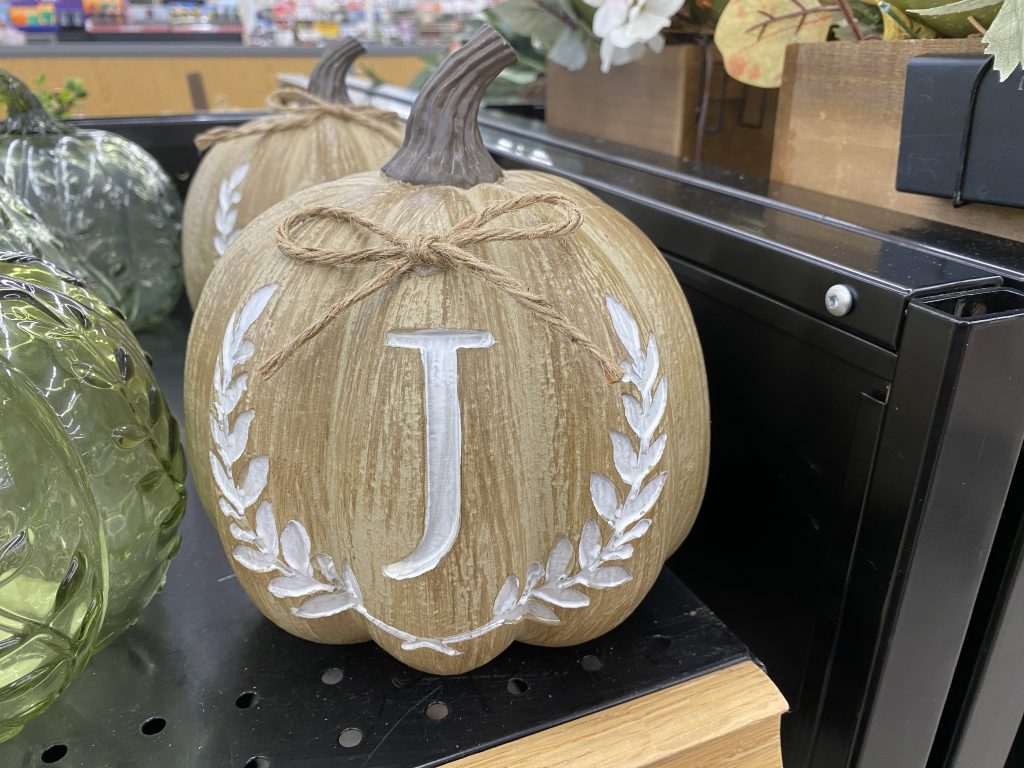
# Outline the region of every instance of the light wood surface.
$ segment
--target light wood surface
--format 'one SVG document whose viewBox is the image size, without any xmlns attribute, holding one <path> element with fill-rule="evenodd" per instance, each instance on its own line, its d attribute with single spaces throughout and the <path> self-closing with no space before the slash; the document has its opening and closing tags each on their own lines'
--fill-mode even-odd
<svg viewBox="0 0 1024 768">
<path fill-rule="evenodd" d="M 580 72 L 571 72 L 548 61 L 545 122 L 554 127 L 692 160 L 696 150 L 698 114 L 702 87 L 704 50 L 696 44 L 668 45 L 663 52 L 602 73 L 595 58 Z M 775 91 L 747 89 L 716 66 L 711 86 L 708 127 L 721 129 L 705 134 L 702 160 L 710 164 L 763 177 L 769 173 L 777 96 Z M 725 103 L 720 101 L 725 77 Z M 759 109 L 764 99 L 763 119 Z"/>
<path fill-rule="evenodd" d="M 47 87 L 60 87 L 68 77 L 80 77 L 89 95 L 75 106 L 75 115 L 90 117 L 193 113 L 198 108 L 190 93 L 188 79 L 193 74 L 200 75 L 209 110 L 252 109 L 263 108 L 266 95 L 275 87 L 278 75 L 283 73 L 309 75 L 322 53 L 321 49 L 311 49 L 308 57 L 219 56 L 215 57 L 30 57 L 4 58 L 0 52 L 0 66 L 31 85 L 40 74 L 45 74 Z M 385 82 L 405 86 L 423 69 L 423 61 L 415 56 L 382 56 L 364 58 L 352 70 L 358 75 L 367 66 Z"/>
<path fill-rule="evenodd" d="M 779 737 L 779 721 L 788 705 L 764 672 L 752 662 L 743 662 L 672 687 L 448 764 L 449 768 L 679 768 L 782 768 Z"/>
<path fill-rule="evenodd" d="M 1024 210 L 976 204 L 954 209 L 950 200 L 895 191 L 895 186 L 907 62 L 911 57 L 928 53 L 982 53 L 982 44 L 977 40 L 921 40 L 892 42 L 876 41 L 857 43 L 835 42 L 790 46 L 787 50 L 785 72 L 781 89 L 771 173 L 772 180 L 1017 240 L 1024 240 Z"/>
</svg>

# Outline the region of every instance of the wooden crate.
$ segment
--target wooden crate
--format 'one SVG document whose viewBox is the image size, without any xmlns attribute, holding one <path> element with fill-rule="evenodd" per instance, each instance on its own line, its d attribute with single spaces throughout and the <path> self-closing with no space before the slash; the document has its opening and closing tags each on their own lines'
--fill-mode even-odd
<svg viewBox="0 0 1024 768">
<path fill-rule="evenodd" d="M 574 73 L 548 61 L 547 70 L 546 122 L 554 127 L 691 160 L 695 153 L 703 71 L 704 49 L 696 44 L 668 45 L 660 55 L 648 54 L 638 61 L 601 74 L 598 61 L 593 58 L 583 70 Z M 709 124 L 721 126 L 719 131 L 705 134 L 702 160 L 710 164 L 763 177 L 769 173 L 777 96 L 777 92 L 748 88 L 727 77 L 720 66 L 715 66 L 711 90 L 713 101 L 709 109 Z M 725 102 L 719 102 L 725 77 Z"/>
<path fill-rule="evenodd" d="M 895 186 L 907 60 L 923 53 L 981 53 L 983 44 L 977 40 L 922 40 L 898 42 L 832 42 L 790 46 L 787 50 L 782 89 L 780 94 L 771 171 L 772 180 L 1017 240 L 1024 240 L 1024 210 L 975 203 L 955 210 L 948 199 L 897 192 Z"/>
</svg>

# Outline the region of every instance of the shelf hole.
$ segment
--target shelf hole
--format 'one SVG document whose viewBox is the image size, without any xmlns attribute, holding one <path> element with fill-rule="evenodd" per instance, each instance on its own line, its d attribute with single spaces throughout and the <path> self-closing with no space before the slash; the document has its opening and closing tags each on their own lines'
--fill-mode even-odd
<svg viewBox="0 0 1024 768">
<path fill-rule="evenodd" d="M 271 764 L 270 760 L 266 757 L 262 755 L 258 755 L 250 758 L 245 764 L 244 768 L 270 768 Z"/>
<path fill-rule="evenodd" d="M 513 695 L 520 695 L 525 693 L 529 689 L 529 684 L 523 678 L 514 677 L 509 680 L 506 687 L 508 692 Z"/>
<path fill-rule="evenodd" d="M 665 635 L 653 635 L 648 642 L 648 648 L 654 650 L 663 650 L 669 648 L 672 642 L 671 638 Z"/>
<path fill-rule="evenodd" d="M 588 672 L 596 672 L 602 669 L 604 663 L 597 656 L 588 654 L 583 657 L 580 662 L 582 668 Z"/>
<path fill-rule="evenodd" d="M 256 705 L 259 700 L 259 694 L 254 691 L 246 691 L 238 696 L 235 701 L 236 707 L 243 709 L 247 709 Z"/>
<path fill-rule="evenodd" d="M 344 673 L 342 669 L 335 667 L 329 667 L 322 672 L 321 680 L 324 684 L 331 685 L 335 685 L 341 682 L 344 677 Z"/>
<path fill-rule="evenodd" d="M 426 715 L 430 720 L 439 721 L 445 719 L 449 714 L 449 707 L 443 702 L 434 702 L 426 707 Z"/>
<path fill-rule="evenodd" d="M 350 727 L 344 729 L 341 733 L 338 740 L 341 746 L 347 748 L 352 748 L 357 746 L 362 742 L 363 736 L 361 729 L 354 727 Z"/>
<path fill-rule="evenodd" d="M 158 734 L 166 727 L 166 719 L 159 717 L 152 717 L 143 722 L 139 729 L 144 735 L 151 736 Z"/>
<path fill-rule="evenodd" d="M 58 743 L 50 746 L 42 752 L 41 757 L 42 762 L 48 764 L 56 763 L 66 756 L 68 749 L 66 745 L 61 743 Z"/>
</svg>

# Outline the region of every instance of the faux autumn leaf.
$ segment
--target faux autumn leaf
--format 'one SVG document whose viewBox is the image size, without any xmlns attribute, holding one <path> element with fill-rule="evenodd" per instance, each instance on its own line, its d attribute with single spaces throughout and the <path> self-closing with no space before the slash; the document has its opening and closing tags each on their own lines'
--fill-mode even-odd
<svg viewBox="0 0 1024 768">
<path fill-rule="evenodd" d="M 778 88 L 781 82 L 786 46 L 795 43 L 826 41 L 836 6 L 822 6 L 815 0 L 730 0 L 716 26 L 714 40 L 723 57 L 725 69 L 731 77 L 748 85 L 765 88 Z"/>
</svg>

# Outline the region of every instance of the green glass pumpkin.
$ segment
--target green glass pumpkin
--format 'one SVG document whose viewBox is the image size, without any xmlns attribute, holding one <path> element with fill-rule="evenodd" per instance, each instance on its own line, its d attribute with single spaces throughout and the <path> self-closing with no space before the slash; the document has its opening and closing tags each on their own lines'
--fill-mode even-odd
<svg viewBox="0 0 1024 768">
<path fill-rule="evenodd" d="M 28 719 L 45 709 L 85 665 L 98 640 L 107 594 L 107 563 L 100 517 L 85 479 L 84 469 L 63 428 L 30 383 L 0 360 L 0 742 L 15 735 Z"/>
<path fill-rule="evenodd" d="M 105 131 L 76 129 L 49 116 L 26 86 L 11 75 L 0 70 L 0 100 L 7 106 L 7 118 L 0 129 L 0 177 L 12 192 L 24 200 L 63 245 L 65 251 L 56 263 L 88 281 L 107 302 L 119 308 L 135 330 L 158 322 L 175 306 L 182 287 L 180 248 L 180 201 L 172 182 L 153 157 L 129 140 Z"/>
<path fill-rule="evenodd" d="M 170 558 L 177 552 L 180 542 L 178 527 L 185 508 L 185 467 L 177 425 L 154 378 L 147 358 L 122 318 L 74 277 L 30 255 L 0 253 L 0 356 L 23 376 L 49 404 L 80 458 L 101 515 L 109 553 L 110 597 L 100 645 L 107 643 L 134 620 L 163 583 Z"/>
</svg>

